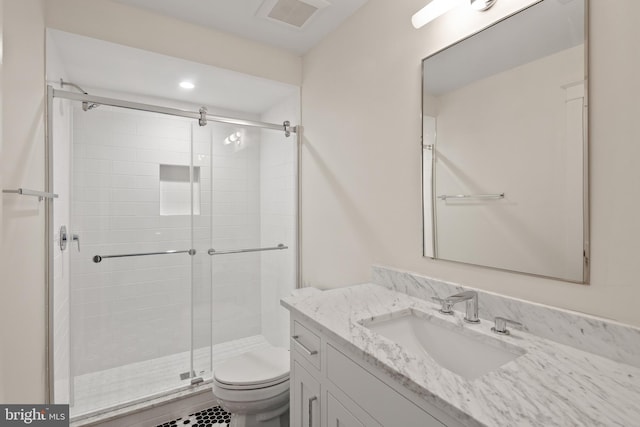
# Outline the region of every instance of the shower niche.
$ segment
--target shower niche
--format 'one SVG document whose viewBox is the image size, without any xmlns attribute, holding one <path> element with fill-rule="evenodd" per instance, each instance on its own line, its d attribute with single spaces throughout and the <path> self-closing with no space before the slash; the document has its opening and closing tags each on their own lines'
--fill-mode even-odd
<svg viewBox="0 0 640 427">
<path fill-rule="evenodd" d="M 83 244 L 61 250 L 51 235 L 52 252 L 50 342 L 50 394 L 54 403 L 69 403 L 73 421 L 194 390 L 210 382 L 213 369 L 227 358 L 269 345 L 288 347 L 288 317 L 278 300 L 297 286 L 297 133 L 285 134 L 284 121 L 299 122 L 299 88 L 49 29 L 47 66 L 51 160 L 53 167 L 53 187 L 60 196 L 53 204 L 52 230 L 64 224 Z M 201 100 L 203 93 L 172 98 L 170 93 L 151 93 L 141 84 L 134 93 L 115 75 L 105 80 L 100 59 L 80 70 L 72 66 L 91 56 L 102 51 L 110 62 L 121 58 L 122 67 L 147 76 L 155 69 L 182 68 L 198 75 L 203 87 L 214 81 L 237 91 L 232 99 L 211 97 L 206 103 Z M 81 88 L 60 87 L 60 77 Z M 114 82 L 111 87 L 99 86 L 104 81 Z M 83 108 L 83 101 L 95 106 L 90 109 Z"/>
<path fill-rule="evenodd" d="M 160 198 L 159 202 L 160 210 L 160 215 L 200 215 L 200 208 L 201 204 L 200 197 L 200 166 L 195 166 L 191 168 L 187 165 L 177 165 L 159 164 L 159 192 Z M 190 191 L 193 185 L 193 193 Z"/>
</svg>

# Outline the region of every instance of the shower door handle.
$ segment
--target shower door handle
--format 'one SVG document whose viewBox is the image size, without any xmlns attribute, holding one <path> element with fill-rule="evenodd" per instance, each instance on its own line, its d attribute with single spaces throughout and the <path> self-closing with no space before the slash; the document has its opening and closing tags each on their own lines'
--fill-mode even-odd
<svg viewBox="0 0 640 427">
<path fill-rule="evenodd" d="M 63 251 L 66 249 L 69 241 L 77 243 L 78 252 L 80 252 L 80 238 L 78 234 L 73 234 L 69 235 L 67 231 L 66 226 L 62 225 L 60 229 L 59 234 L 59 242 L 60 250 Z"/>
<path fill-rule="evenodd" d="M 77 243 L 77 249 L 79 253 L 80 251 L 80 238 L 78 234 L 72 234 L 71 237 L 71 241 Z"/>
</svg>

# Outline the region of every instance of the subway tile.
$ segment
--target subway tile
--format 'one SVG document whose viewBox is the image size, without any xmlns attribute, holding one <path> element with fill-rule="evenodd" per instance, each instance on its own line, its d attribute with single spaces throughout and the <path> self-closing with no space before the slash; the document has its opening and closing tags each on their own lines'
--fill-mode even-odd
<svg viewBox="0 0 640 427">
<path fill-rule="evenodd" d="M 118 147 L 95 145 L 87 145 L 85 148 L 85 157 L 94 159 L 115 160 L 121 160 L 132 159 L 136 154 L 136 150 L 132 149 Z"/>
<path fill-rule="evenodd" d="M 80 146 L 99 145 L 108 146 L 112 136 L 108 133 L 97 133 L 90 129 L 83 129 L 74 131 L 73 136 L 73 143 Z"/>
<path fill-rule="evenodd" d="M 112 165 L 112 170 L 114 174 L 132 175 L 139 176 L 143 175 L 159 177 L 159 166 L 156 164 L 142 162 L 130 161 L 114 161 Z M 133 155 L 130 159 L 134 159 Z"/>
<path fill-rule="evenodd" d="M 205 141 L 200 142 L 199 143 L 197 139 L 194 139 L 193 147 L 193 151 L 196 155 L 198 154 L 211 155 L 212 149 L 211 151 L 211 146 L 209 142 L 205 140 Z"/>
<path fill-rule="evenodd" d="M 141 189 L 112 189 L 111 192 L 111 199 L 115 202 L 159 202 L 159 195 L 158 191 Z"/>
<path fill-rule="evenodd" d="M 111 216 L 110 219 L 109 228 L 115 230 L 142 229 L 155 229 L 160 227 L 160 218 L 156 216 Z"/>
<path fill-rule="evenodd" d="M 73 182 L 74 186 L 79 187 L 91 187 L 95 188 L 110 187 L 111 185 L 111 175 L 104 173 L 104 174 L 85 172 L 76 172 L 73 177 Z"/>
<path fill-rule="evenodd" d="M 135 133 L 137 129 L 136 122 L 137 122 L 136 118 L 126 113 L 113 113 L 110 125 L 111 125 L 109 130 L 114 133 L 118 133 L 131 134 Z"/>
<path fill-rule="evenodd" d="M 157 138 L 152 137 L 148 136 L 139 135 L 134 132 L 115 132 L 109 135 L 110 140 L 109 144 L 113 146 L 126 148 L 133 149 L 149 149 L 154 148 L 154 145 Z"/>
<path fill-rule="evenodd" d="M 171 151 L 143 150 L 136 150 L 131 158 L 135 158 L 138 162 L 142 162 L 154 164 L 159 164 L 182 165 L 186 166 L 190 165 L 191 161 L 190 155 L 188 153 Z"/>
<path fill-rule="evenodd" d="M 111 188 L 136 188 L 136 181 L 137 177 L 133 175 L 111 175 Z"/>
<path fill-rule="evenodd" d="M 124 216 L 151 216 L 158 215 L 159 211 L 159 206 L 157 202 L 114 202 L 109 205 L 109 212 L 111 215 Z"/>
<path fill-rule="evenodd" d="M 110 227 L 111 217 L 104 215 L 95 215 L 91 216 L 82 216 L 77 218 L 73 223 L 72 228 L 69 229 L 69 232 L 77 232 L 82 233 L 86 231 L 89 232 L 103 230 L 108 230 Z"/>
<path fill-rule="evenodd" d="M 97 173 L 111 173 L 112 167 L 112 161 L 108 160 L 100 159 L 85 159 L 79 160 L 79 158 L 75 158 L 73 167 L 74 171 L 74 180 L 76 173 L 86 172 Z"/>
<path fill-rule="evenodd" d="M 149 189 L 153 189 L 159 192 L 159 179 L 155 176 L 135 176 L 135 184 L 133 188 Z"/>
</svg>

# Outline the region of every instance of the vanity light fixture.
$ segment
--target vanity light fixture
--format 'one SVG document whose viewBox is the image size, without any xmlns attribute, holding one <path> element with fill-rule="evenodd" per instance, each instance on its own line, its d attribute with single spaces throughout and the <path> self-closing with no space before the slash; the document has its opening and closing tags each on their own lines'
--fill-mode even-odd
<svg viewBox="0 0 640 427">
<path fill-rule="evenodd" d="M 471 0 L 470 4 L 472 8 L 478 11 L 483 11 L 487 10 L 492 7 L 497 0 Z"/>
<path fill-rule="evenodd" d="M 414 28 L 418 29 L 454 8 L 466 3 L 476 10 L 481 11 L 488 10 L 498 0 L 433 0 L 412 16 L 411 21 Z"/>
<path fill-rule="evenodd" d="M 187 81 L 183 81 L 179 83 L 179 86 L 184 89 L 194 89 L 195 87 L 195 85 L 191 82 Z"/>
</svg>

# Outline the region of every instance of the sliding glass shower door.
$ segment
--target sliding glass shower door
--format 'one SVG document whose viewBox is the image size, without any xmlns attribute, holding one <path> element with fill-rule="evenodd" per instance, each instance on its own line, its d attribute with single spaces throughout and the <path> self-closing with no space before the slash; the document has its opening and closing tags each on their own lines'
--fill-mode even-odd
<svg viewBox="0 0 640 427">
<path fill-rule="evenodd" d="M 70 219 L 66 226 L 68 236 L 77 236 L 76 242 L 60 252 L 60 256 L 70 258 L 69 312 L 70 318 L 70 397 L 73 417 L 110 407 L 127 404 L 188 385 L 196 378 L 210 375 L 211 322 L 206 319 L 211 313 L 210 261 L 205 251 L 195 249 L 208 246 L 201 238 L 209 239 L 210 185 L 209 148 L 194 151 L 192 120 L 158 114 L 104 106 L 85 111 L 79 103 L 72 107 L 71 138 Z M 197 347 L 199 351 L 195 359 L 192 349 Z"/>
<path fill-rule="evenodd" d="M 70 403 L 73 420 L 126 406 L 181 390 L 191 390 L 210 381 L 214 367 L 229 358 L 253 349 L 288 345 L 288 318 L 278 301 L 296 286 L 296 139 L 275 128 L 211 122 L 204 125 L 191 118 L 53 98 L 51 114 L 55 169 L 54 190 L 62 196 L 54 204 L 54 247 L 53 320 L 52 337 L 55 403 Z"/>
</svg>

